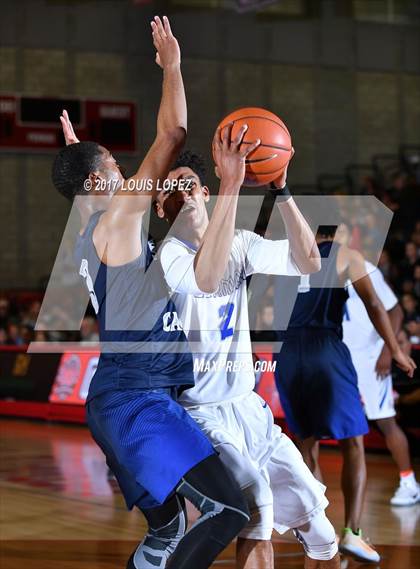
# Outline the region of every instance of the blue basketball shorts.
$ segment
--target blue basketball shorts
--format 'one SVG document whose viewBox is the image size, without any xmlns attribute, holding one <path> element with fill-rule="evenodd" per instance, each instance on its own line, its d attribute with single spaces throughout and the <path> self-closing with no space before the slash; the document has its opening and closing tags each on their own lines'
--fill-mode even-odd
<svg viewBox="0 0 420 569">
<path fill-rule="evenodd" d="M 107 463 L 117 479 L 128 508 L 131 509 L 136 504 L 143 509 L 156 507 L 163 503 L 190 469 L 215 452 L 211 444 L 194 421 L 180 405 L 171 396 L 172 388 L 160 388 L 153 390 L 134 389 L 106 392 L 91 399 L 86 405 L 88 426 L 94 439 L 105 454 Z"/>
<path fill-rule="evenodd" d="M 280 351 L 276 356 L 276 365 L 275 380 L 286 419 L 291 430 L 301 438 L 332 439 L 339 440 L 365 434 L 369 431 L 357 383 L 357 375 L 348 349 L 335 331 L 305 328 L 296 330 L 282 337 L 283 344 Z"/>
</svg>

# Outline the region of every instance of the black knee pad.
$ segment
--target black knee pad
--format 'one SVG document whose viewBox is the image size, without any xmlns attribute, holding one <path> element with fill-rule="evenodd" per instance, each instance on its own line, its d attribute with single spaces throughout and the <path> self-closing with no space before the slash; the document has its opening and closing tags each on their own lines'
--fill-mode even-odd
<svg viewBox="0 0 420 569">
<path fill-rule="evenodd" d="M 211 500 L 241 513 L 249 520 L 249 512 L 247 504 L 242 492 L 237 483 L 223 464 L 218 455 L 211 455 L 193 468 L 183 477 L 179 487 L 184 483 L 184 490 L 179 493 L 189 500 L 203 513 L 200 505 L 204 497 L 208 500 Z M 190 486 L 190 491 L 186 486 Z"/>
<path fill-rule="evenodd" d="M 226 508 L 218 515 L 213 517 L 209 523 L 208 536 L 214 541 L 226 547 L 244 528 L 250 520 L 241 513 Z"/>
</svg>

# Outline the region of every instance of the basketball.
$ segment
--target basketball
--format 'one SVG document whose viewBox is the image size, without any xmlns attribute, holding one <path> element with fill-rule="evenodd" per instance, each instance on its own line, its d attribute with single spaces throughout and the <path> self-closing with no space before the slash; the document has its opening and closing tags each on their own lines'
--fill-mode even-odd
<svg viewBox="0 0 420 569">
<path fill-rule="evenodd" d="M 233 121 L 232 138 L 236 136 L 239 130 L 244 124 L 248 125 L 242 144 L 250 144 L 257 139 L 261 139 L 261 144 L 246 159 L 246 170 L 244 186 L 257 187 L 268 184 L 278 177 L 291 158 L 292 154 L 292 145 L 290 133 L 282 120 L 273 113 L 265 109 L 256 107 L 247 107 L 235 111 L 226 116 L 218 125 L 222 128 Z"/>
</svg>

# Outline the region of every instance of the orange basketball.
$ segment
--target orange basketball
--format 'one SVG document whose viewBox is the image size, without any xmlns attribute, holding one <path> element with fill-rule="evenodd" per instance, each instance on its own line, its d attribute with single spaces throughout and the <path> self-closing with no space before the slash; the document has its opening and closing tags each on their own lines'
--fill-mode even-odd
<svg viewBox="0 0 420 569">
<path fill-rule="evenodd" d="M 277 178 L 288 163 L 292 154 L 292 145 L 289 131 L 281 119 L 274 114 L 262 108 L 252 107 L 247 107 L 232 112 L 222 120 L 219 126 L 223 127 L 233 121 L 232 138 L 236 136 L 239 130 L 244 124 L 248 125 L 242 144 L 250 144 L 257 139 L 261 139 L 261 144 L 247 158 L 244 185 L 258 187 L 268 184 Z"/>
</svg>

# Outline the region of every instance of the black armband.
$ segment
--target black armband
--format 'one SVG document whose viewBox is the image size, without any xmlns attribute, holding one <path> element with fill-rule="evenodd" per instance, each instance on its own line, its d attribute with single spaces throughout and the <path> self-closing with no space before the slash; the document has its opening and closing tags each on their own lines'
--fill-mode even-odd
<svg viewBox="0 0 420 569">
<path fill-rule="evenodd" d="M 287 184 L 282 188 L 281 189 L 276 187 L 273 182 L 271 182 L 269 192 L 272 196 L 278 198 L 276 197 L 282 198 L 278 201 L 286 201 L 291 197 L 291 193 L 287 185 Z"/>
</svg>

